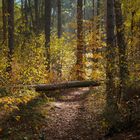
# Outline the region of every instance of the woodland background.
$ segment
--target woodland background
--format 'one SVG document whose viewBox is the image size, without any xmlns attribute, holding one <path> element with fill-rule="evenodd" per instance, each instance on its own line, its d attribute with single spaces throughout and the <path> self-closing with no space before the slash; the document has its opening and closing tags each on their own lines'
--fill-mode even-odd
<svg viewBox="0 0 140 140">
<path fill-rule="evenodd" d="M 24 105 L 41 95 L 33 89 L 28 89 L 25 85 L 42 84 L 50 84 L 79 80 L 79 81 L 90 80 L 98 81 L 101 85 L 102 89 L 97 90 L 103 94 L 106 105 L 103 110 L 104 125 L 105 130 L 110 133 L 114 133 L 139 124 L 140 112 L 139 100 L 140 84 L 140 4 L 140 0 L 134 0 L 69 0 L 0 0 L 0 101 L 1 115 L 0 120 L 14 111 L 20 110 L 20 105 Z M 19 122 L 21 115 L 13 116 Z M 44 102 L 49 102 L 50 98 L 45 96 L 41 97 L 48 100 Z M 1 124 L 0 131 L 3 135 L 3 124 Z"/>
</svg>

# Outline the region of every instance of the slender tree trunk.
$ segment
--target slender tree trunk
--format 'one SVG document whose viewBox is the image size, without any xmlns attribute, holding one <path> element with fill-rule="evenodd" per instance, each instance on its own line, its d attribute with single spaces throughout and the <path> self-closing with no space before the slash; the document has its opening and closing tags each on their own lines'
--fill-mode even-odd
<svg viewBox="0 0 140 140">
<path fill-rule="evenodd" d="M 41 17 L 42 17 L 44 17 L 45 4 L 45 2 L 46 1 L 42 0 L 41 7 Z M 43 18 L 43 22 L 44 20 L 44 18 Z"/>
<path fill-rule="evenodd" d="M 83 4 L 83 0 L 77 0 L 77 60 L 76 65 L 77 69 L 76 67 L 77 73 L 76 71 L 77 75 L 77 80 L 83 80 L 83 9 L 82 11 Z"/>
<path fill-rule="evenodd" d="M 119 120 L 119 114 L 117 104 L 116 92 L 115 87 L 115 65 L 116 47 L 114 29 L 115 29 L 115 25 L 114 4 L 114 0 L 107 0 L 106 3 L 107 8 L 106 11 L 106 28 L 107 42 L 106 40 L 107 45 L 106 60 L 107 60 L 106 71 L 106 106 L 105 115 L 106 120 L 109 124 L 111 128 L 109 131 L 109 134 L 112 128 L 116 127 L 117 124 Z"/>
<path fill-rule="evenodd" d="M 98 0 L 97 3 L 97 27 L 96 25 L 97 30 L 97 34 L 99 37 L 100 24 L 100 16 L 99 18 L 100 14 L 100 0 Z"/>
<path fill-rule="evenodd" d="M 30 18 L 30 29 L 31 31 L 33 27 L 36 33 L 37 33 L 38 29 L 37 26 L 35 26 L 34 20 L 32 7 L 31 2 L 31 0 L 28 0 L 28 6 Z"/>
<path fill-rule="evenodd" d="M 3 15 L 2 13 L 3 23 L 3 44 L 6 40 L 7 26 L 7 19 L 6 15 L 7 11 L 7 1 L 6 0 L 2 0 L 2 11 Z"/>
<path fill-rule="evenodd" d="M 9 52 L 11 56 L 13 54 L 14 46 L 14 0 L 8 0 L 8 40 Z"/>
<path fill-rule="evenodd" d="M 83 9 L 83 20 L 87 19 L 86 18 L 86 0 L 84 0 L 83 3 L 84 8 Z"/>
<path fill-rule="evenodd" d="M 98 37 L 99 39 L 99 16 L 98 18 L 99 14 L 99 0 L 93 0 L 93 19 L 92 23 L 93 21 L 92 26 L 92 37 L 93 41 L 92 42 L 92 48 L 93 62 L 92 74 L 93 76 L 96 69 L 97 71 L 98 65 L 98 58 L 96 58 L 94 57 L 96 53 L 97 54 L 98 54 L 97 50 L 98 46 L 97 45 L 99 41 Z"/>
<path fill-rule="evenodd" d="M 95 0 L 93 0 L 92 3 L 93 8 L 92 11 L 92 29 L 91 29 L 93 37 L 91 38 L 94 38 L 94 33 L 93 35 L 94 31 L 94 26 L 95 22 L 94 24 L 95 20 L 95 14 L 94 16 L 95 12 L 94 13 L 95 5 Z M 92 43 L 92 45 L 93 45 L 93 44 Z"/>
<path fill-rule="evenodd" d="M 22 21 L 24 24 L 24 4 L 23 0 L 21 0 L 21 13 Z"/>
<path fill-rule="evenodd" d="M 7 61 L 9 61 L 9 65 L 7 71 L 11 71 L 12 69 L 11 64 L 10 64 L 12 60 L 12 56 L 14 51 L 14 0 L 8 0 L 8 43 L 9 51 L 8 56 L 9 60 Z"/>
<path fill-rule="evenodd" d="M 100 0 L 93 0 L 93 11 L 94 23 L 94 27 L 95 31 L 98 30 L 99 26 L 99 22 L 98 17 L 99 19 L 98 15 L 99 17 L 99 12 Z"/>
<path fill-rule="evenodd" d="M 97 16 L 98 8 L 97 10 L 98 7 L 97 6 L 98 0 L 94 0 L 93 3 L 94 1 L 94 10 L 93 8 L 94 12 L 93 10 L 94 14 L 94 18 L 95 17 Z"/>
<path fill-rule="evenodd" d="M 29 24 L 28 19 L 28 2 L 29 1 L 25 0 L 24 7 L 25 20 L 25 25 L 27 30 L 28 28 L 28 22 Z"/>
<path fill-rule="evenodd" d="M 52 10 L 51 17 L 52 18 L 51 23 L 51 27 L 54 28 L 58 28 L 58 22 L 56 21 L 58 21 L 58 17 L 56 16 L 58 16 L 58 0 L 54 0 L 52 4 L 52 8 L 51 6 Z M 57 36 L 58 34 L 58 29 L 57 30 Z M 57 17 L 57 19 L 55 18 Z M 56 23 L 56 22 L 57 22 L 57 23 Z"/>
<path fill-rule="evenodd" d="M 35 29 L 36 31 L 34 32 L 38 33 L 39 25 L 39 1 L 38 0 L 34 0 L 35 8 Z"/>
<path fill-rule="evenodd" d="M 93 21 L 94 19 L 94 1 L 96 0 L 93 0 L 92 3 L 93 8 L 92 12 L 93 16 Z"/>
<path fill-rule="evenodd" d="M 47 70 L 50 71 L 50 43 L 51 29 L 51 0 L 45 0 L 45 35 L 46 43 L 45 41 L 46 46 L 45 44 L 46 48 L 46 52 L 48 65 L 47 66 Z"/>
<path fill-rule="evenodd" d="M 134 9 L 131 13 L 131 48 L 133 48 L 133 43 L 134 31 L 134 19 L 136 12 Z"/>
<path fill-rule="evenodd" d="M 107 103 L 108 107 L 114 106 L 113 105 L 115 102 L 115 83 L 114 79 L 115 75 L 115 54 L 116 56 L 115 51 L 116 49 L 115 40 L 114 27 L 115 29 L 114 12 L 114 0 L 107 0 L 107 15 L 106 24 L 107 40 L 107 53 L 106 57 L 107 61 L 106 72 L 106 80 L 107 78 L 106 87 L 107 99 Z"/>
<path fill-rule="evenodd" d="M 84 24 L 83 29 L 83 52 L 85 55 L 87 48 L 88 47 L 84 44 L 86 44 L 85 41 L 86 34 L 87 30 L 89 30 L 86 25 L 86 22 L 85 24 L 83 23 Z M 86 0 L 83 0 L 83 20 L 86 20 Z M 84 57 L 85 57 L 85 56 L 84 55 Z"/>
<path fill-rule="evenodd" d="M 99 33 L 100 21 L 99 17 L 100 13 L 100 0 L 96 0 L 92 1 L 94 2 L 93 6 L 94 4 L 93 10 L 94 24 L 94 31 L 95 31 L 97 36 L 99 36 Z M 98 38 L 96 37 L 97 42 L 98 40 Z"/>
<path fill-rule="evenodd" d="M 119 61 L 120 77 L 120 88 L 119 95 L 119 99 L 120 101 L 122 96 L 124 98 L 126 95 L 126 88 L 128 77 L 128 69 L 127 60 L 126 49 L 127 45 L 125 41 L 124 29 L 123 14 L 122 16 L 121 1 L 119 0 L 115 0 L 115 6 L 116 22 L 117 38 L 117 42 L 119 49 Z"/>
<path fill-rule="evenodd" d="M 62 32 L 62 24 L 61 11 L 61 0 L 57 0 L 58 10 L 58 26 L 57 24 L 58 28 L 57 26 L 58 30 L 58 38 L 61 38 Z"/>
<path fill-rule="evenodd" d="M 61 11 L 62 13 L 61 8 L 61 0 L 57 0 L 58 16 L 57 23 L 58 21 L 57 25 L 58 33 L 57 31 L 58 35 L 59 40 L 60 39 L 62 35 L 62 15 Z M 61 77 L 62 75 L 62 70 L 61 57 L 61 49 L 59 52 L 59 59 L 58 57 L 59 60 L 57 66 L 58 64 L 58 76 Z"/>
<path fill-rule="evenodd" d="M 134 21 L 136 12 L 137 11 L 133 10 L 131 12 L 131 24 L 130 31 L 131 33 L 130 38 L 131 42 L 130 40 L 131 54 L 131 61 L 134 63 L 131 63 L 131 71 L 134 72 L 135 72 L 135 51 L 134 44 L 135 32 L 135 28 L 134 30 L 135 26 L 135 22 Z"/>
</svg>

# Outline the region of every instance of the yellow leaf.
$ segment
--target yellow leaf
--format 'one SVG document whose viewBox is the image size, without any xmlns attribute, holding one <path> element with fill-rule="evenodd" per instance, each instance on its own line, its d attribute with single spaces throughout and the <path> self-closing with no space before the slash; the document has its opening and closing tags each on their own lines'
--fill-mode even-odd
<svg viewBox="0 0 140 140">
<path fill-rule="evenodd" d="M 15 118 L 18 122 L 20 120 L 21 116 L 16 116 Z"/>
</svg>

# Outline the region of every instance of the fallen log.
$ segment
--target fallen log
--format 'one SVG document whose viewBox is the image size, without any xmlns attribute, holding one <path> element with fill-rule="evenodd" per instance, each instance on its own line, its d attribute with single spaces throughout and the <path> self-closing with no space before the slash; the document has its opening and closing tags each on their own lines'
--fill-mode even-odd
<svg viewBox="0 0 140 140">
<path fill-rule="evenodd" d="M 71 81 L 69 82 L 60 83 L 54 84 L 44 84 L 36 85 L 32 86 L 37 90 L 35 91 L 43 91 L 54 90 L 65 89 L 83 87 L 98 86 L 101 84 L 95 81 Z"/>
<path fill-rule="evenodd" d="M 53 90 L 66 89 L 73 88 L 88 87 L 98 86 L 101 84 L 95 81 L 69 81 L 67 82 L 60 83 L 50 84 L 43 84 L 27 85 L 18 85 L 5 87 L 1 87 L 0 89 L 15 88 L 33 88 L 37 91 L 48 91 Z"/>
</svg>

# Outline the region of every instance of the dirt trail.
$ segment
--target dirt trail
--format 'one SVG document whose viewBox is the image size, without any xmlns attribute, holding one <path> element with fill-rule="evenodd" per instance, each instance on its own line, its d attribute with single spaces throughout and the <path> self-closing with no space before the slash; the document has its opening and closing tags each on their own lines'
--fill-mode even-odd
<svg viewBox="0 0 140 140">
<path fill-rule="evenodd" d="M 138 134 L 140 133 L 136 134 L 137 131 L 131 132 L 123 132 L 119 134 L 116 134 L 112 137 L 105 137 L 105 133 L 108 132 L 102 127 L 104 126 L 103 121 L 102 113 L 105 105 L 105 101 L 104 94 L 101 94 L 101 90 L 97 89 L 82 88 L 80 89 L 72 89 L 63 91 L 58 93 L 58 96 L 56 95 L 57 93 L 47 93 L 52 97 L 57 99 L 51 103 L 47 100 L 52 98 L 45 98 L 42 96 L 33 100 L 26 105 L 20 107 L 20 110 L 13 112 L 1 120 L 0 121 L 0 140 L 106 140 L 127 140 L 125 139 L 132 140 L 133 137 L 136 140 L 140 138 Z M 90 93 L 93 92 L 94 94 Z M 16 118 L 19 117 L 19 119 Z"/>
<path fill-rule="evenodd" d="M 62 98 L 51 104 L 55 107 L 49 112 L 49 114 L 47 123 L 47 127 L 43 128 L 42 132 L 42 136 L 44 136 L 46 140 L 94 140 L 94 136 L 92 131 L 90 127 L 88 125 L 87 120 L 91 120 L 90 119 L 88 115 L 84 109 L 84 106 L 83 106 L 86 95 L 89 93 L 89 88 L 83 88 L 81 89 L 67 92 Z"/>
</svg>

